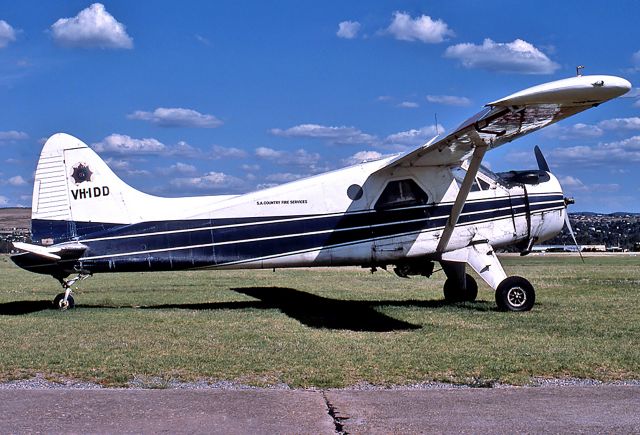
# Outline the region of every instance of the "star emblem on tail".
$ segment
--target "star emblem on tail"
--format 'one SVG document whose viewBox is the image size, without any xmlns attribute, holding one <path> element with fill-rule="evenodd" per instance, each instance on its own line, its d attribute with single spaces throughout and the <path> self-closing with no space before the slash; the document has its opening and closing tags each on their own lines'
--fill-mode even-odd
<svg viewBox="0 0 640 435">
<path fill-rule="evenodd" d="M 93 173 L 88 166 L 81 163 L 73 169 L 72 176 L 76 184 L 79 184 L 86 181 L 88 182 L 91 181 L 91 177 Z"/>
</svg>

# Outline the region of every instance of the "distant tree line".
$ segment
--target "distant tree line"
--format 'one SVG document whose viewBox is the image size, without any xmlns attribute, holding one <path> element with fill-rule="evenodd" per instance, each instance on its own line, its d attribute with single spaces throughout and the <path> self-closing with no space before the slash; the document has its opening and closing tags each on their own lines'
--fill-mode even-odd
<svg viewBox="0 0 640 435">
<path fill-rule="evenodd" d="M 578 245 L 604 245 L 608 248 L 613 247 L 618 247 L 629 250 L 633 250 L 640 245 L 640 216 L 633 214 L 627 214 L 619 213 L 608 215 L 601 215 L 590 213 L 578 213 L 574 214 L 570 214 L 570 219 Z M 565 226 L 560 234 L 554 238 L 543 243 L 550 245 L 571 245 L 574 243 L 569 232 Z"/>
</svg>

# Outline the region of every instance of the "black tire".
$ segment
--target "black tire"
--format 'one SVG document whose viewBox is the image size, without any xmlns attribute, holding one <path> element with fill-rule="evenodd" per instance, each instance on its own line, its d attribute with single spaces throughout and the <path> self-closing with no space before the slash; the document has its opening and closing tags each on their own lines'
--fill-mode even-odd
<svg viewBox="0 0 640 435">
<path fill-rule="evenodd" d="M 73 296 L 71 295 L 68 296 L 66 305 L 63 304 L 64 297 L 64 293 L 60 293 L 54 298 L 53 303 L 53 308 L 56 309 L 63 311 L 69 309 L 73 309 L 75 306 L 75 302 Z"/>
<path fill-rule="evenodd" d="M 514 311 L 519 312 L 531 310 L 535 302 L 535 290 L 529 281 L 524 278 L 517 276 L 510 276 L 505 279 L 499 284 L 495 294 L 496 302 L 499 310 L 504 311 Z"/>
<path fill-rule="evenodd" d="M 475 301 L 478 291 L 478 285 L 474 278 L 469 274 L 465 274 L 466 285 L 466 289 L 459 289 L 455 280 L 448 278 L 445 282 L 443 289 L 445 300 L 450 303 L 468 301 Z"/>
</svg>

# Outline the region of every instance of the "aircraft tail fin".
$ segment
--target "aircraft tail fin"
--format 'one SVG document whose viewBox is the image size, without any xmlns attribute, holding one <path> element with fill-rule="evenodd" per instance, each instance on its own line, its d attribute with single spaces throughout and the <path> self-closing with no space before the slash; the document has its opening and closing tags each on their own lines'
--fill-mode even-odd
<svg viewBox="0 0 640 435">
<path fill-rule="evenodd" d="M 149 196 L 125 184 L 93 150 L 80 140 L 68 134 L 58 133 L 48 139 L 42 150 L 35 175 L 32 203 L 32 235 L 34 242 L 44 245 L 48 245 L 71 240 L 77 236 L 77 225 L 99 225 L 103 223 L 128 223 L 135 219 L 127 205 Z"/>
</svg>

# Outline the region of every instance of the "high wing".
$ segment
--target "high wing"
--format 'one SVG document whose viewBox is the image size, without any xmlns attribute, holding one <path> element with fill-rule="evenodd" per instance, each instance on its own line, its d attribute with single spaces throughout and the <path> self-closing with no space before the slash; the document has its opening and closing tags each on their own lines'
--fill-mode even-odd
<svg viewBox="0 0 640 435">
<path fill-rule="evenodd" d="M 495 148 L 508 142 L 614 98 L 622 95 L 631 89 L 631 84 L 621 77 L 602 75 L 590 76 L 579 76 L 547 83 L 532 87 L 487 104 L 484 109 L 464 122 L 457 128 L 441 139 L 437 138 L 422 146 L 397 157 L 379 170 L 402 166 L 433 166 L 457 164 L 468 159 L 477 147 Z"/>
<path fill-rule="evenodd" d="M 453 131 L 441 139 L 435 138 L 423 146 L 398 156 L 376 172 L 401 167 L 423 167 L 459 164 L 463 161 L 470 159 L 468 170 L 458 192 L 446 225 L 440 237 L 436 251 L 443 254 L 446 250 L 486 151 L 492 149 L 578 113 L 626 93 L 631 89 L 631 84 L 625 79 L 613 76 L 595 75 L 591 76 L 579 76 L 547 83 L 532 87 L 487 104 L 485 109 L 470 118 Z"/>
</svg>

